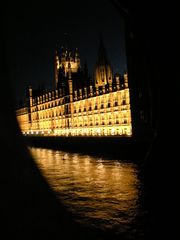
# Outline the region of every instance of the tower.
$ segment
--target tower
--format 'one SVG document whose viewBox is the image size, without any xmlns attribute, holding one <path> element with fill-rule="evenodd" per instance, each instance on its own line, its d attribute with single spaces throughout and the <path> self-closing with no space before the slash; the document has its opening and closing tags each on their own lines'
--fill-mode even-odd
<svg viewBox="0 0 180 240">
<path fill-rule="evenodd" d="M 100 39 L 98 53 L 98 60 L 95 69 L 95 86 L 98 87 L 103 86 L 107 84 L 112 81 L 112 70 L 107 58 L 106 50 L 104 46 L 102 35 L 100 35 Z"/>
<path fill-rule="evenodd" d="M 59 63 L 59 68 L 63 70 L 64 72 L 65 77 L 69 76 L 68 75 L 69 64 L 71 67 L 71 72 L 74 73 L 78 72 L 78 70 L 80 67 L 80 59 L 78 50 L 76 48 L 74 55 L 69 49 L 69 51 L 63 47 L 61 49 L 61 55 L 60 59 L 61 59 Z"/>
<path fill-rule="evenodd" d="M 70 103 L 74 102 L 73 101 L 73 88 L 72 79 L 71 68 L 69 64 L 68 73 L 68 79 L 69 91 Z"/>
<path fill-rule="evenodd" d="M 62 45 L 61 50 L 61 64 L 65 64 L 66 60 L 67 51 L 66 50 Z"/>
<path fill-rule="evenodd" d="M 30 124 L 30 128 L 31 128 L 32 118 L 32 113 L 33 99 L 32 90 L 32 86 L 28 86 L 27 91 L 27 97 L 28 111 L 28 119 Z"/>
<path fill-rule="evenodd" d="M 58 80 L 59 65 L 59 58 L 56 50 L 55 53 L 55 58 L 54 71 L 54 75 L 53 88 L 57 89 L 55 88 L 57 88 Z"/>
<path fill-rule="evenodd" d="M 79 68 L 80 66 L 80 57 L 79 52 L 77 47 L 75 50 L 75 61 L 77 64 Z"/>
</svg>

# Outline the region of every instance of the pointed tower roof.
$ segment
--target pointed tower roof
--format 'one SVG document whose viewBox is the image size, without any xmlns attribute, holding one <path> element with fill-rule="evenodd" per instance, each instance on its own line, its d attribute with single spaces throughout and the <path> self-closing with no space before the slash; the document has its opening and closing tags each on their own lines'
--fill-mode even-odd
<svg viewBox="0 0 180 240">
<path fill-rule="evenodd" d="M 97 64 L 100 65 L 104 65 L 108 64 L 108 62 L 106 50 L 104 44 L 102 33 L 100 33 L 99 47 L 98 50 L 98 60 Z"/>
</svg>

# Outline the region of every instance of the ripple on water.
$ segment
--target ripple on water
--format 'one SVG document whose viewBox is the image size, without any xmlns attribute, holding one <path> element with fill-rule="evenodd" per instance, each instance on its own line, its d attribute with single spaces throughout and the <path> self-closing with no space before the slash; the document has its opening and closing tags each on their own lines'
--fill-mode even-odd
<svg viewBox="0 0 180 240">
<path fill-rule="evenodd" d="M 113 159 L 102 159 L 84 155 L 68 153 L 62 151 L 33 148 L 29 148 L 32 154 L 43 175 L 46 177 L 50 185 L 56 193 L 59 199 L 63 202 L 67 209 L 73 213 L 76 220 L 80 223 L 105 231 L 113 230 L 115 234 L 117 234 L 128 231 L 128 235 L 136 230 L 141 236 L 143 229 L 137 224 L 139 229 L 136 229 L 136 218 L 140 212 L 139 199 L 139 191 L 141 183 L 138 178 L 138 169 L 136 165 L 132 163 L 126 163 L 122 161 Z"/>
</svg>

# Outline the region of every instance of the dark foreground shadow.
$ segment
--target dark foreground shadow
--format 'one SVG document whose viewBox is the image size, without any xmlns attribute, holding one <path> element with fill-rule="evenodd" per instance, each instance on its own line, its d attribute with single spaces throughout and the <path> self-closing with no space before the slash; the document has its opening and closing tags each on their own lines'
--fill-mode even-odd
<svg viewBox="0 0 180 240">
<path fill-rule="evenodd" d="M 0 44 L 0 70 L 1 88 L 0 101 L 2 105 L 0 113 L 0 123 L 1 127 L 0 136 L 1 141 L 0 146 L 0 230 L 0 239 L 53 239 L 100 239 L 104 238 L 97 232 L 93 231 L 89 228 L 85 228 L 75 223 L 71 214 L 67 212 L 64 207 L 54 194 L 36 166 L 30 155 L 23 138 L 22 137 L 16 120 L 14 102 L 11 81 L 12 79 L 10 67 L 8 63 L 8 46 L 10 38 L 9 33 L 6 28 L 7 27 L 6 22 L 9 15 L 5 11 L 2 21 L 2 36 Z M 16 36 L 11 35 L 12 42 Z"/>
<path fill-rule="evenodd" d="M 137 41 L 143 37 L 143 49 L 141 44 L 134 45 L 139 55 L 136 62 L 140 59 L 142 63 L 145 57 L 147 69 L 144 70 L 144 76 L 148 75 L 155 87 L 152 97 L 154 106 L 157 102 L 158 107 L 154 117 L 158 119 L 158 124 L 152 148 L 142 167 L 142 178 L 145 184 L 147 204 L 150 214 L 149 222 L 150 230 L 146 239 L 166 239 L 176 239 L 178 230 L 176 216 L 179 204 L 177 202 L 177 194 L 179 190 L 177 186 L 177 177 L 179 174 L 178 162 L 179 158 L 179 141 L 175 139 L 179 136 L 179 120 L 177 115 L 179 107 L 178 100 L 177 71 L 178 67 L 175 61 L 175 57 L 172 53 L 178 52 L 174 34 L 177 30 L 178 22 L 175 21 L 176 10 L 175 6 L 170 4 L 166 6 L 157 7 L 156 4 L 149 6 L 146 1 L 146 11 L 148 6 L 149 11 L 144 12 L 140 4 L 132 7 L 132 11 L 137 12 L 134 16 L 134 36 Z M 0 149 L 0 185 L 0 201 L 1 239 L 21 239 L 32 239 L 36 238 L 43 239 L 112 239 L 115 236 L 106 234 L 105 236 L 98 232 L 94 232 L 75 223 L 72 216 L 65 210 L 63 205 L 58 201 L 34 163 L 19 132 L 14 112 L 13 100 L 11 96 L 11 88 L 9 72 L 9 65 L 7 53 L 6 29 L 1 38 L 0 70 L 1 86 L 0 103 L 1 101 L 0 124 L 1 128 L 0 135 L 1 140 Z M 126 236 L 118 236 L 117 239 L 126 239 Z M 142 68 L 138 68 L 140 74 Z"/>
<path fill-rule="evenodd" d="M 1 213 L 1 229 L 2 239 L 7 239 L 13 236 L 13 239 L 33 239 L 38 237 L 40 239 L 101 239 L 98 233 L 92 232 L 90 228 L 86 229 L 80 226 L 73 221 L 73 216 L 69 213 L 66 210 L 51 190 L 45 180 L 40 173 L 31 157 L 27 148 L 20 134 L 13 112 L 8 110 L 10 108 L 5 108 L 3 112 L 3 121 L 3 131 L 1 131 L 1 169 L 0 173 L 1 193 L 0 203 Z"/>
</svg>

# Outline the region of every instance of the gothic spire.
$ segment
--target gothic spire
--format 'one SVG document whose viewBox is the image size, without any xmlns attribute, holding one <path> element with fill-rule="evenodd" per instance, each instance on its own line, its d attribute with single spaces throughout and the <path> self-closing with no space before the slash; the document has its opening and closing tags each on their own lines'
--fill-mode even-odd
<svg viewBox="0 0 180 240">
<path fill-rule="evenodd" d="M 106 50 L 104 44 L 102 33 L 100 33 L 99 47 L 98 52 L 98 65 L 104 65 L 108 64 L 107 55 Z"/>
</svg>

